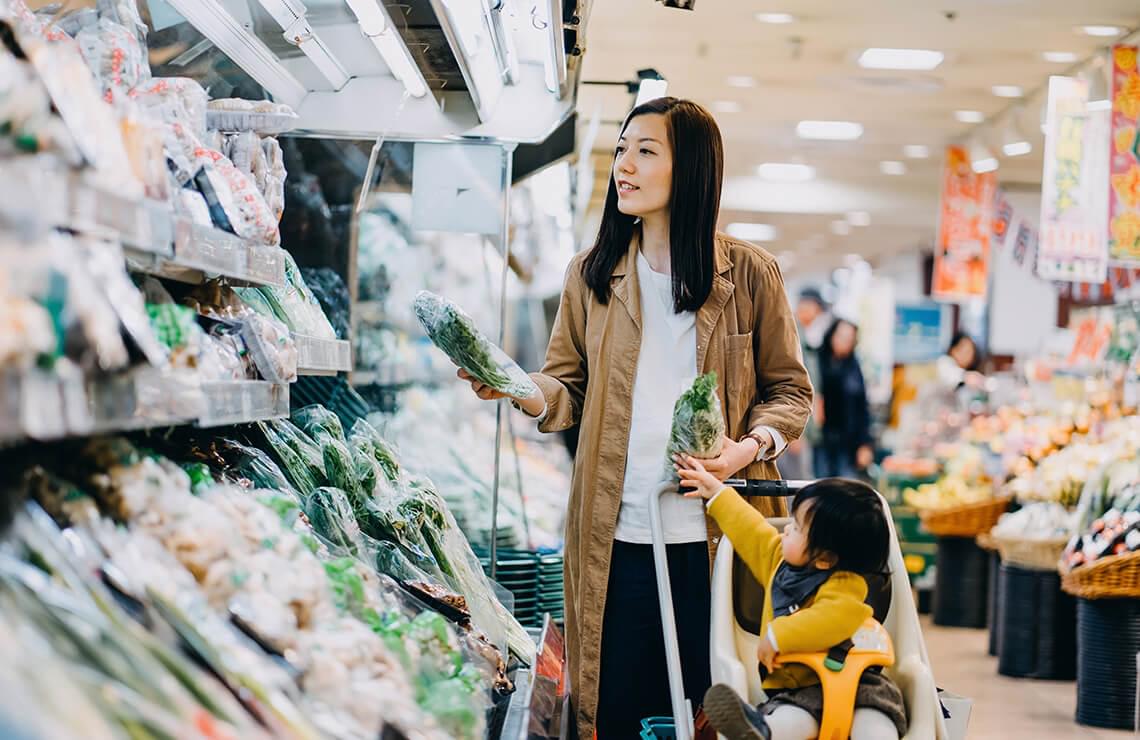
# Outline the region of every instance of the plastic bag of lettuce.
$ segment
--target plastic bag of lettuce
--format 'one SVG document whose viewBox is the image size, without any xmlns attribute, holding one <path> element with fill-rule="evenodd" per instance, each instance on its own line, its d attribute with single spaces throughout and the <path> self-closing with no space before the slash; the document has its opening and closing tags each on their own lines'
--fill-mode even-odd
<svg viewBox="0 0 1140 740">
<path fill-rule="evenodd" d="M 417 317 L 433 343 L 448 355 L 453 363 L 484 384 L 502 393 L 517 398 L 529 398 L 538 394 L 539 388 L 514 361 L 480 332 L 469 315 L 458 306 L 442 297 L 427 291 L 421 291 L 415 299 L 414 306 Z"/>
<path fill-rule="evenodd" d="M 725 434 L 725 423 L 719 398 L 717 394 L 717 376 L 714 371 L 696 378 L 691 387 L 682 393 L 675 405 L 671 433 L 666 455 L 667 475 L 670 479 L 676 480 L 673 464 L 674 454 L 687 454 L 699 459 L 709 459 L 717 457 L 721 451 Z"/>
</svg>

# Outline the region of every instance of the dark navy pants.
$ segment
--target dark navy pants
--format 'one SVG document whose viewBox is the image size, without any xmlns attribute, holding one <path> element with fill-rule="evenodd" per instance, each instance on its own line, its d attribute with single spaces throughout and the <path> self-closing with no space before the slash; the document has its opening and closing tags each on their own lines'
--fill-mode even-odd
<svg viewBox="0 0 1140 740">
<path fill-rule="evenodd" d="M 602 635 L 599 705 L 597 717 L 598 740 L 636 740 L 639 736 L 641 719 L 652 716 L 672 716 L 657 588 L 651 546 L 614 541 Z M 700 705 L 710 684 L 710 572 L 707 543 L 700 542 L 666 546 L 685 691 L 694 709 Z"/>
</svg>

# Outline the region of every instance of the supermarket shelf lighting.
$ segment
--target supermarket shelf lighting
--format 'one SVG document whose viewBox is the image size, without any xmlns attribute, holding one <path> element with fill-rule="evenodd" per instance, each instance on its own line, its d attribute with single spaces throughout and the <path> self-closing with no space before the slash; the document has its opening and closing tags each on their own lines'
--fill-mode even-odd
<svg viewBox="0 0 1140 740">
<path fill-rule="evenodd" d="M 428 91 L 428 86 L 420 70 L 413 60 L 407 48 L 392 25 L 387 13 L 376 0 L 346 0 L 347 4 L 356 16 L 361 29 L 378 51 L 394 77 L 402 82 L 409 95 L 418 98 L 425 96 Z"/>
<path fill-rule="evenodd" d="M 334 90 L 341 90 L 349 79 L 349 74 L 324 42 L 311 27 L 307 20 L 305 6 L 296 0 L 259 0 L 260 5 L 270 14 L 283 30 L 283 37 L 290 43 L 298 47 L 313 64 Z"/>
</svg>

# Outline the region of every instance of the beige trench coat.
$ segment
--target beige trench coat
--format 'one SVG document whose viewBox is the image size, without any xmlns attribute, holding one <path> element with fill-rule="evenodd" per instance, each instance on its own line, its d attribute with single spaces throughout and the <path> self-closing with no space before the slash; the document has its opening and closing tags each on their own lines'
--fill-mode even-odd
<svg viewBox="0 0 1140 740">
<path fill-rule="evenodd" d="M 543 371 L 532 376 L 545 396 L 548 412 L 539 429 L 555 433 L 581 423 L 565 531 L 565 582 L 567 646 L 574 705 L 580 740 L 592 740 L 598 699 L 601 636 L 613 539 L 622 495 L 631 418 L 632 396 L 641 336 L 641 310 L 634 241 L 627 256 L 614 267 L 609 305 L 600 305 L 586 284 L 581 272 L 584 252 L 570 264 Z M 801 435 L 812 405 L 812 388 L 801 359 L 799 338 L 776 261 L 769 253 L 755 246 L 718 234 L 715 243 L 715 271 L 711 293 L 696 317 L 697 365 L 702 372 L 717 371 L 728 436 L 736 440 L 759 425 L 773 427 L 790 442 Z M 748 478 L 773 479 L 780 477 L 773 462 L 758 462 L 744 471 Z M 756 506 L 770 516 L 784 513 L 783 500 L 759 499 Z M 720 533 L 709 519 L 709 553 L 713 555 Z"/>
</svg>

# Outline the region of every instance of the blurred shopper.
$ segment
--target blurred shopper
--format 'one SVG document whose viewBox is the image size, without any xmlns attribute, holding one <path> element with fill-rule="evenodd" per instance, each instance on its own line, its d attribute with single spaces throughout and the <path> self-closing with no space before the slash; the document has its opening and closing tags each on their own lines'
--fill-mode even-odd
<svg viewBox="0 0 1140 740">
<path fill-rule="evenodd" d="M 823 411 L 821 443 L 815 448 L 817 477 L 853 477 L 873 463 L 873 450 L 869 404 L 863 375 L 855 352 L 859 331 L 854 323 L 837 318 L 826 333 L 819 351 L 819 362 Z"/>
<path fill-rule="evenodd" d="M 977 370 L 981 365 L 981 354 L 976 343 L 970 335 L 964 332 L 958 332 L 953 337 L 946 354 L 937 360 L 937 372 L 940 383 L 948 390 L 955 390 L 964 386 L 975 388 L 982 386 L 985 377 Z"/>
<path fill-rule="evenodd" d="M 813 414 L 801 439 L 792 442 L 780 462 L 781 473 L 786 479 L 805 480 L 815 476 L 814 449 L 820 443 L 820 426 L 823 413 L 822 398 L 819 393 L 821 378 L 819 366 L 819 350 L 825 334 L 831 323 L 826 304 L 820 291 L 813 287 L 807 287 L 800 292 L 795 311 L 804 364 L 816 393 Z"/>
</svg>

